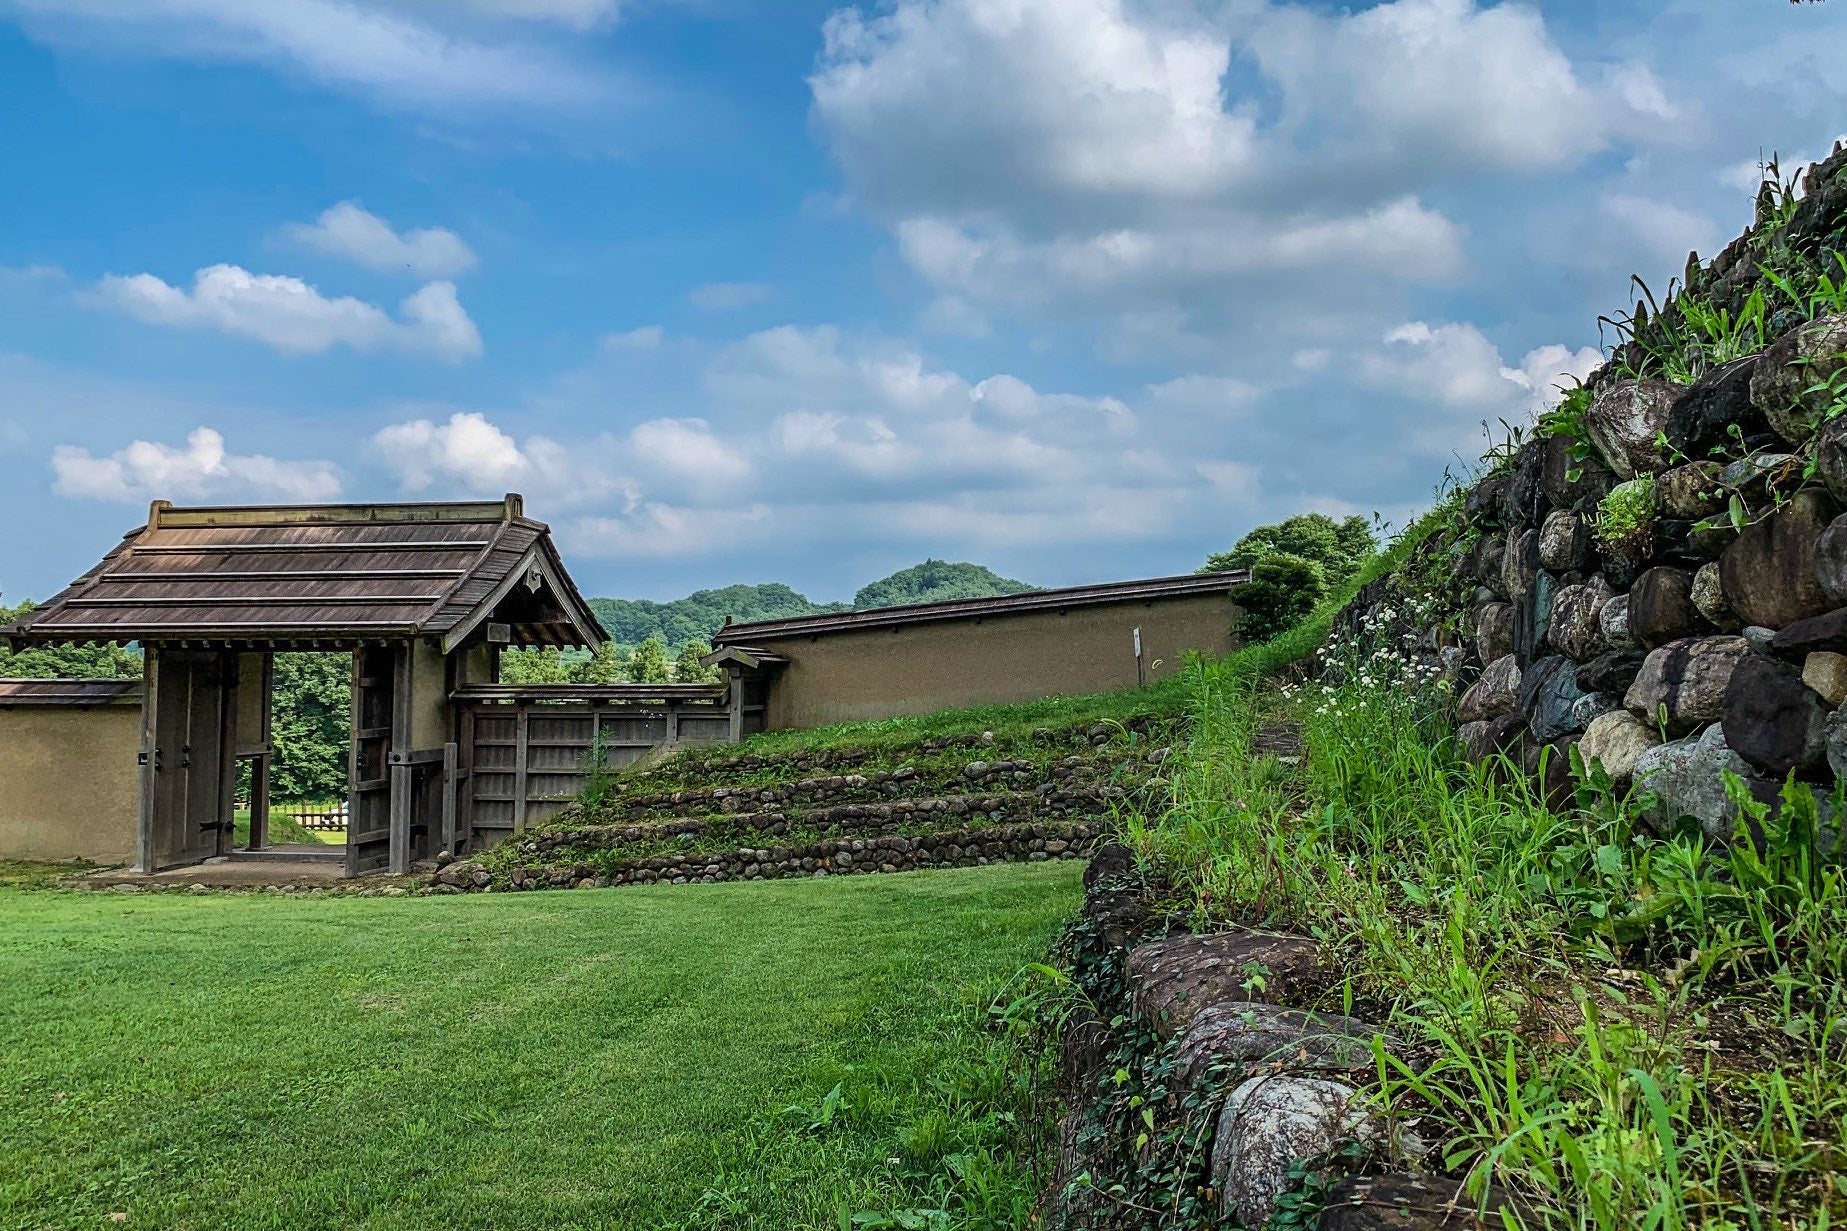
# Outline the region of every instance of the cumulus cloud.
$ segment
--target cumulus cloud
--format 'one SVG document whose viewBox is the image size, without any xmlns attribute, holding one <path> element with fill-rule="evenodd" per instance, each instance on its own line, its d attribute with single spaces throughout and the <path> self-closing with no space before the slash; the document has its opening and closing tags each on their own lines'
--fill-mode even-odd
<svg viewBox="0 0 1847 1231">
<path fill-rule="evenodd" d="M 585 107 L 607 94 L 604 83 L 564 53 L 514 38 L 467 30 L 453 21 L 458 17 L 519 17 L 558 21 L 584 29 L 613 15 L 615 6 L 605 0 L 468 0 L 460 5 L 372 0 L 0 0 L 0 6 L 18 13 L 34 36 L 59 44 L 102 45 L 114 50 L 217 62 L 252 63 L 283 69 L 339 89 L 359 92 L 393 106 L 432 111 L 459 106 Z"/>
<path fill-rule="evenodd" d="M 1441 455 L 1456 453 L 1470 459 L 1482 451 L 1484 423 L 1525 424 L 1560 400 L 1563 390 L 1583 381 L 1604 359 L 1600 351 L 1586 346 L 1575 350 L 1555 343 L 1530 350 L 1514 366 L 1505 362 L 1498 347 L 1472 324 L 1412 321 L 1387 332 L 1382 348 L 1360 356 L 1358 371 L 1361 383 L 1432 403 L 1432 411 L 1414 426 L 1417 441 L 1428 451 Z"/>
<path fill-rule="evenodd" d="M 282 352 L 298 354 L 321 353 L 340 345 L 362 352 L 389 350 L 428 354 L 455 363 L 478 356 L 483 349 L 480 333 L 459 302 L 452 282 L 430 282 L 401 302 L 396 319 L 375 305 L 350 297 L 328 297 L 297 277 L 255 274 L 235 265 L 219 264 L 198 271 L 190 290 L 172 285 L 152 274 L 106 277 L 97 285 L 98 298 L 145 323 L 178 328 L 207 328 L 259 340 Z"/>
<path fill-rule="evenodd" d="M 306 246 L 382 272 L 410 274 L 423 279 L 450 279 L 474 267 L 477 257 L 461 238 L 446 228 L 418 228 L 399 233 L 384 220 L 351 201 L 341 202 L 324 211 L 313 224 L 291 224 L 284 231 L 292 239 Z"/>
<path fill-rule="evenodd" d="M 1485 177 L 1559 170 L 1677 118 L 1674 102 L 1645 65 L 1628 61 L 1574 65 L 1535 10 L 1511 3 L 1486 8 L 1471 0 L 1394 0 L 1346 14 L 1269 0 L 1236 5 L 1137 5 L 1118 0 L 901 0 L 875 15 L 849 8 L 830 19 L 812 85 L 815 115 L 856 199 L 895 232 L 906 262 L 963 314 L 993 304 L 1051 314 L 1101 313 L 1116 320 L 1115 343 L 1175 336 L 1205 320 L 1209 333 L 1297 328 L 1329 297 L 1390 301 L 1395 288 L 1448 282 L 1463 270 L 1463 230 L 1423 194 Z"/>
<path fill-rule="evenodd" d="M 283 461 L 259 454 L 241 455 L 229 452 L 221 432 L 202 426 L 191 433 L 182 447 L 142 439 L 101 458 L 78 446 L 58 446 L 53 453 L 54 490 L 67 497 L 114 502 L 135 502 L 153 499 L 215 499 L 229 497 L 307 502 L 328 501 L 341 495 L 342 482 L 338 469 L 325 461 Z"/>
</svg>

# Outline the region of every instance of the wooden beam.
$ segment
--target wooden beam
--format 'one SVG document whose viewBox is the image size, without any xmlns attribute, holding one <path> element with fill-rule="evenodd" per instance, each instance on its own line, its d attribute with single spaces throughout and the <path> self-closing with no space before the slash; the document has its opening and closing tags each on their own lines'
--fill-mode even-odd
<svg viewBox="0 0 1847 1231">
<path fill-rule="evenodd" d="M 183 573 L 148 571 L 113 572 L 94 579 L 98 583 L 116 584 L 145 582 L 158 583 L 220 581 L 348 581 L 364 579 L 449 579 L 468 575 L 469 569 L 456 568 L 382 568 L 279 570 L 275 569 L 187 571 Z"/>
<path fill-rule="evenodd" d="M 389 871 L 396 876 L 408 873 L 411 859 L 410 833 L 413 805 L 414 770 L 411 764 L 399 758 L 408 754 L 411 740 L 412 703 L 412 655 L 408 644 L 393 648 L 394 661 L 392 709 L 393 713 L 392 734 L 388 758 L 390 765 L 389 819 L 390 823 L 389 852 Z"/>
<path fill-rule="evenodd" d="M 132 552 L 135 556 L 162 555 L 213 555 L 343 553 L 380 553 L 438 551 L 477 552 L 491 544 L 491 539 L 444 539 L 431 540 L 350 539 L 342 541 L 312 542 L 234 542 L 177 544 L 167 543 L 133 545 Z"/>
<path fill-rule="evenodd" d="M 314 608 L 333 606 L 425 606 L 436 596 L 428 594 L 316 594 L 297 595 L 251 594 L 167 594 L 147 597 L 74 597 L 61 604 L 67 608 L 143 609 L 272 606 L 294 606 Z M 173 583 L 183 583 L 188 579 L 176 575 Z"/>
<path fill-rule="evenodd" d="M 160 654 L 157 649 L 149 648 L 144 651 L 142 726 L 140 761 L 140 784 L 136 842 L 136 870 L 146 874 L 155 871 L 155 843 L 154 839 L 156 779 L 156 761 L 158 757 L 158 691 Z"/>
</svg>

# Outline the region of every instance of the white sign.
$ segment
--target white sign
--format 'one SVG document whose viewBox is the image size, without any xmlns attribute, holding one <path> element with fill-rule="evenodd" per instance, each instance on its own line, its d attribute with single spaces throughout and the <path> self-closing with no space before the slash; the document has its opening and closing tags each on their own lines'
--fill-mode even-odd
<svg viewBox="0 0 1847 1231">
<path fill-rule="evenodd" d="M 1142 647 L 1141 630 L 1138 626 L 1132 630 L 1134 653 L 1137 658 L 1141 657 L 1143 652 Z"/>
</svg>

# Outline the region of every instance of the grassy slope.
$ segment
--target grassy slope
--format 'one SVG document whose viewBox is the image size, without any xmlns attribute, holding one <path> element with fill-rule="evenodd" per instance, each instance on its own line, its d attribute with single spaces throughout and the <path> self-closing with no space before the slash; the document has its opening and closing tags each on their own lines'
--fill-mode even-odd
<svg viewBox="0 0 1847 1231">
<path fill-rule="evenodd" d="M 942 1077 L 982 1069 L 981 1011 L 1021 964 L 1041 955 L 1078 896 L 1076 865 L 1040 864 L 897 876 L 507 897 L 403 899 L 0 893 L 0 1031 L 8 1041 L 0 1105 L 0 1227 L 103 1225 L 114 1210 L 141 1227 L 835 1227 L 840 1209 L 891 1208 L 919 1200 L 955 1140 L 941 1106 L 968 1100 Z M 848 1104 L 817 1137 L 791 1135 L 820 1114 L 779 1116 L 790 1104 L 813 1104 L 842 1081 Z"/>
</svg>

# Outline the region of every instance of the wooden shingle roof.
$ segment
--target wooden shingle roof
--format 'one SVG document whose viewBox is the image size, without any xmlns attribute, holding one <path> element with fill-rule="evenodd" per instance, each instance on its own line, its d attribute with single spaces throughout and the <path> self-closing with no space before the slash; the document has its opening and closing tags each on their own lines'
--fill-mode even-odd
<svg viewBox="0 0 1847 1231">
<path fill-rule="evenodd" d="M 512 644 L 596 646 L 608 638 L 565 571 L 545 524 L 526 518 L 519 495 L 496 502 L 183 508 L 156 501 L 146 525 L 133 531 L 89 573 L 0 632 L 13 644 L 97 641 L 341 644 L 436 635 L 449 651 L 488 621 L 505 625 Z"/>
<path fill-rule="evenodd" d="M 27 707 L 86 708 L 139 703 L 143 682 L 139 679 L 94 679 L 36 678 L 32 679 L 0 679 L 0 709 Z"/>
</svg>

